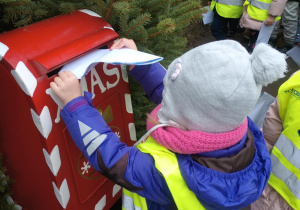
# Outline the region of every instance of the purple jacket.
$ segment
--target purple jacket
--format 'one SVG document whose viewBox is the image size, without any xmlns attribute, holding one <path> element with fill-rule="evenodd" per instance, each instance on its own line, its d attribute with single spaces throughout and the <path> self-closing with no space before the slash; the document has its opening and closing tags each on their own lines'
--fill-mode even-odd
<svg viewBox="0 0 300 210">
<path fill-rule="evenodd" d="M 146 198 L 148 209 L 176 209 L 176 206 L 164 178 L 155 167 L 154 160 L 151 155 L 140 152 L 136 147 L 128 147 L 123 143 L 121 143 L 119 139 L 106 124 L 99 112 L 92 105 L 91 94 L 86 93 L 85 97 L 78 97 L 67 104 L 62 110 L 61 115 L 73 139 L 77 146 L 83 153 L 92 166 L 98 171 L 121 186 Z M 261 131 L 256 127 L 252 121 L 248 117 L 248 131 L 238 144 L 228 148 L 203 154 L 186 155 L 182 154 L 176 154 L 182 175 L 188 186 L 195 194 L 201 203 L 208 209 L 239 209 L 249 205 L 257 199 L 261 194 L 266 184 L 270 174 L 271 162 Z M 163 78 L 165 74 L 165 69 L 158 63 L 145 66 L 136 66 L 133 70 L 129 72 L 139 83 L 145 91 L 149 99 L 159 104 L 162 100 L 163 82 Z M 83 134 L 81 133 L 79 124 L 84 124 L 92 129 Z M 86 137 L 92 132 L 99 134 L 90 138 Z"/>
</svg>

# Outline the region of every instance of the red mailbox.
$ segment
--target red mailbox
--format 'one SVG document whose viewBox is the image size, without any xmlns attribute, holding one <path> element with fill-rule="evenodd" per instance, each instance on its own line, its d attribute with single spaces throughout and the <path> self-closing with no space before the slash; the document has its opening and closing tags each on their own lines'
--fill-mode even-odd
<svg viewBox="0 0 300 210">
<path fill-rule="evenodd" d="M 80 10 L 71 14 L 58 16 L 11 31 L 0 35 L 0 87 L 1 92 L 0 115 L 0 150 L 7 173 L 15 182 L 12 189 L 14 193 L 12 197 L 24 210 L 85 209 L 108 209 L 121 197 L 121 187 L 107 179 L 93 169 L 83 155 L 77 148 L 70 136 L 64 123 L 60 118 L 60 105 L 56 102 L 49 85 L 62 66 L 71 61 L 90 52 L 95 49 L 110 47 L 118 35 L 109 24 L 94 12 L 87 10 Z M 132 145 L 136 139 L 127 73 L 124 67 L 120 65 L 99 64 L 80 80 L 82 89 L 93 93 L 93 102 L 108 124 L 120 137 L 127 145 Z"/>
</svg>

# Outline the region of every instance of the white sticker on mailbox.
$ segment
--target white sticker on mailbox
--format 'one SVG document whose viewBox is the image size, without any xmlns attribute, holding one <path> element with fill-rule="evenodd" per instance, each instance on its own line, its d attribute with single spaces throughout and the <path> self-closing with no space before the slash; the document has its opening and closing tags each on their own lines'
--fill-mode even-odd
<svg viewBox="0 0 300 210">
<path fill-rule="evenodd" d="M 46 162 L 49 168 L 53 174 L 55 176 L 56 176 L 59 170 L 61 165 L 61 161 L 60 156 L 58 145 L 56 145 L 53 149 L 50 155 L 49 155 L 47 151 L 43 148 L 43 152 L 46 160 Z"/>
<path fill-rule="evenodd" d="M 121 186 L 116 184 L 115 184 L 113 188 L 112 196 L 115 197 L 116 194 L 121 190 Z"/>
<path fill-rule="evenodd" d="M 30 71 L 21 60 L 17 65 L 17 66 L 15 70 L 11 70 L 11 72 L 14 77 L 16 81 L 24 92 L 28 95 L 32 97 L 37 86 L 37 80 Z"/>
<path fill-rule="evenodd" d="M 46 90 L 46 94 L 50 95 L 51 97 L 61 110 L 62 108 L 63 110 L 64 105 L 63 103 L 57 96 L 51 88 L 49 88 Z"/>
<path fill-rule="evenodd" d="M 106 203 L 106 195 L 104 195 L 96 205 L 95 208 L 95 210 L 101 210 L 105 207 Z"/>
<path fill-rule="evenodd" d="M 102 17 L 100 15 L 90 10 L 86 9 L 83 9 L 79 10 L 79 11 L 87 14 L 95 17 Z"/>
<path fill-rule="evenodd" d="M 135 124 L 133 123 L 129 123 L 128 126 L 130 137 L 131 140 L 133 141 L 137 141 L 136 134 Z"/>
<path fill-rule="evenodd" d="M 45 106 L 42 111 L 40 115 L 40 117 L 32 108 L 31 111 L 32 117 L 35 124 L 38 129 L 43 136 L 47 139 L 47 138 L 50 133 L 52 129 L 52 122 L 49 110 L 50 109 L 46 106 Z"/>
<path fill-rule="evenodd" d="M 7 46 L 1 42 L 0 43 L 0 62 L 5 55 L 9 48 L 7 47 L 9 46 Z"/>
<path fill-rule="evenodd" d="M 63 208 L 66 209 L 66 207 L 69 201 L 70 197 L 70 192 L 68 186 L 67 181 L 65 178 L 61 185 L 60 189 L 58 189 L 58 188 L 54 182 L 52 182 L 55 194 L 57 198 L 57 199 Z"/>
<path fill-rule="evenodd" d="M 131 99 L 131 95 L 130 94 L 126 94 L 124 95 L 125 97 L 126 111 L 131 114 L 133 113 L 133 111 Z"/>
</svg>

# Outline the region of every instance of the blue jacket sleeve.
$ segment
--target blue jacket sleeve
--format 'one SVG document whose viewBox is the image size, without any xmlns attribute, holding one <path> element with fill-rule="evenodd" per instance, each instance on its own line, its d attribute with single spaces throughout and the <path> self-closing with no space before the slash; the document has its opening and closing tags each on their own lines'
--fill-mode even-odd
<svg viewBox="0 0 300 210">
<path fill-rule="evenodd" d="M 162 98 L 162 94 L 164 86 L 163 83 L 163 79 L 166 73 L 166 71 L 163 66 L 162 67 L 160 63 L 153 63 L 155 64 L 147 65 L 135 66 L 129 73 L 141 86 L 145 92 L 148 98 L 153 102 L 157 104 L 161 103 Z"/>
<path fill-rule="evenodd" d="M 65 106 L 61 112 L 61 115 L 75 143 L 81 152 L 82 151 L 89 162 L 95 169 L 119 185 L 137 193 L 142 196 L 158 203 L 162 205 L 166 205 L 172 203 L 173 199 L 164 178 L 162 176 L 155 167 L 154 160 L 151 155 L 140 152 L 136 147 L 127 147 L 127 145 L 121 142 L 117 136 L 111 130 L 107 125 L 98 111 L 92 106 L 92 94 L 86 92 L 85 97 L 79 97 L 74 99 Z"/>
</svg>

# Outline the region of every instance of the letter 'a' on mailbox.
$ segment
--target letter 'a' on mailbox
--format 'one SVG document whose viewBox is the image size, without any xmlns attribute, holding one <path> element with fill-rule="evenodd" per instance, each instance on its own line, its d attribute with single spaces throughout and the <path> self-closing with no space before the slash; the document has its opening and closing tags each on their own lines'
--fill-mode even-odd
<svg viewBox="0 0 300 210">
<path fill-rule="evenodd" d="M 12 187 L 13 194 L 12 198 L 25 210 L 48 210 L 65 209 L 74 210 L 109 209 L 121 196 L 121 187 L 108 180 L 92 168 L 87 160 L 77 148 L 60 117 L 60 105 L 56 100 L 49 85 L 62 66 L 96 49 L 109 48 L 119 36 L 108 23 L 97 14 L 88 10 L 78 10 L 71 14 L 58 16 L 1 34 L 0 35 L 0 89 L 1 93 L 0 114 L 0 152 L 3 158 L 3 165 L 7 169 L 6 174 L 10 176 L 15 182 Z M 110 128 L 128 145 L 132 145 L 136 140 L 131 101 L 126 70 L 124 66 L 99 63 L 80 81 L 83 90 L 91 92 L 93 96 L 93 104 L 99 111 Z"/>
</svg>

